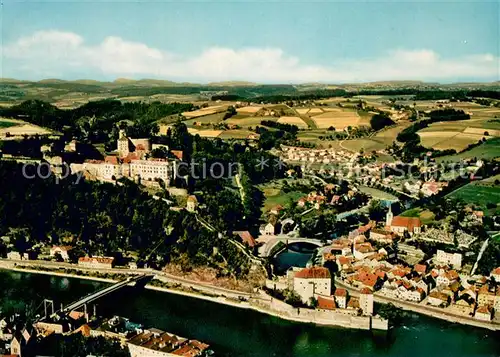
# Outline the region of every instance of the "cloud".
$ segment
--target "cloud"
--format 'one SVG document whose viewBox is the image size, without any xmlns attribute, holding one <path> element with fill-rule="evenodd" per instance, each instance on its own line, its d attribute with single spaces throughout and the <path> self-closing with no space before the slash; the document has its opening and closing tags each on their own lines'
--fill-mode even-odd
<svg viewBox="0 0 500 357">
<path fill-rule="evenodd" d="M 472 78 L 498 81 L 500 68 L 500 58 L 490 54 L 478 54 L 448 59 L 429 49 L 397 49 L 389 51 L 382 57 L 360 60 L 353 59 L 349 60 L 343 59 L 332 60 L 331 65 L 326 66 L 303 64 L 299 58 L 283 52 L 280 48 L 246 48 L 237 50 L 223 47 L 212 47 L 192 57 L 187 57 L 161 49 L 153 48 L 142 43 L 128 41 L 116 36 L 109 36 L 97 45 L 86 44 L 79 34 L 52 30 L 36 32 L 3 46 L 3 75 L 13 76 L 24 71 L 35 77 L 50 75 L 64 79 L 70 73 L 96 74 L 100 72 L 107 76 L 126 76 L 134 78 L 152 77 L 200 81 L 246 80 L 261 82 L 293 82 L 297 83 L 318 81 L 331 83 L 405 79 L 428 80 L 456 80 L 462 78 Z"/>
</svg>

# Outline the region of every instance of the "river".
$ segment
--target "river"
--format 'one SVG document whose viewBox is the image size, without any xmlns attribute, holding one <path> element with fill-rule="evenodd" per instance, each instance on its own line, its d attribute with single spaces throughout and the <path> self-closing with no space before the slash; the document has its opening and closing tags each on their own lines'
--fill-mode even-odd
<svg viewBox="0 0 500 357">
<path fill-rule="evenodd" d="M 98 301 L 97 312 L 104 315 L 116 314 L 127 317 L 148 327 L 156 327 L 186 337 L 198 339 L 210 344 L 218 356 L 230 357 L 288 357 L 367 356 L 421 357 L 438 356 L 443 357 L 480 356 L 500 356 L 500 336 L 490 331 L 452 324 L 416 315 L 404 319 L 404 325 L 393 330 L 389 333 L 374 336 L 371 332 L 322 327 L 288 322 L 256 312 L 177 295 L 154 291 L 127 288 L 115 294 Z M 43 298 L 54 299 L 56 304 L 69 302 L 92 291 L 101 288 L 107 284 L 92 281 L 32 274 L 0 271 L 0 308 L 14 304 L 21 308 L 25 304 L 39 305 Z"/>
</svg>

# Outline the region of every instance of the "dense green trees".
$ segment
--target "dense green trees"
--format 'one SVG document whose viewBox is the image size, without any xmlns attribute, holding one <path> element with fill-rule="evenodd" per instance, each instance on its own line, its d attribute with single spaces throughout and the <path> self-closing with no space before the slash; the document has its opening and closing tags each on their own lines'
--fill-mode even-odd
<svg viewBox="0 0 500 357">
<path fill-rule="evenodd" d="M 247 273 L 246 259 L 232 245 L 228 245 L 226 239 L 218 239 L 216 232 L 210 232 L 200 225 L 193 216 L 169 210 L 168 205 L 162 201 L 153 199 L 132 182 L 125 180 L 120 185 L 104 184 L 82 180 L 77 182 L 75 176 L 62 180 L 57 184 L 53 178 L 43 179 L 38 178 L 28 179 L 23 177 L 21 166 L 7 162 L 0 162 L 0 187 L 6 187 L 10 189 L 0 191 L 0 235 L 8 234 L 15 249 L 25 251 L 40 242 L 47 244 L 58 243 L 63 240 L 77 246 L 81 253 L 112 255 L 116 253 L 138 252 L 140 258 L 146 261 L 152 266 L 160 266 L 168 262 L 175 262 L 184 257 L 186 268 L 201 265 L 219 267 L 219 260 L 224 262 L 224 269 L 234 274 Z M 242 214 L 241 202 L 236 195 L 225 196 L 221 195 L 223 200 L 213 215 L 213 221 L 234 222 L 233 217 L 227 217 L 228 212 L 234 210 L 235 214 Z M 212 257 L 214 247 L 218 248 L 222 257 Z"/>
<path fill-rule="evenodd" d="M 394 125 L 395 123 L 387 114 L 383 113 L 381 114 L 376 114 L 371 118 L 370 123 L 371 126 L 373 130 L 377 131 L 382 129 L 387 126 Z"/>
<path fill-rule="evenodd" d="M 491 239 L 487 248 L 484 252 L 482 257 L 478 265 L 478 273 L 488 276 L 494 268 L 500 267 L 500 242 L 497 240 Z"/>
</svg>

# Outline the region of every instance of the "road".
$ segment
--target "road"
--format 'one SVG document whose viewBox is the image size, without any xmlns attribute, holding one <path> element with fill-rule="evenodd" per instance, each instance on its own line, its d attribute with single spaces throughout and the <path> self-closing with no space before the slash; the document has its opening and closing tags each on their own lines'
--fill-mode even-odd
<svg viewBox="0 0 500 357">
<path fill-rule="evenodd" d="M 93 273 L 128 274 L 155 274 L 162 281 L 174 284 L 180 284 L 185 287 L 191 288 L 216 294 L 228 296 L 236 298 L 240 296 L 249 297 L 251 294 L 247 292 L 220 287 L 207 283 L 192 280 L 184 278 L 161 271 L 157 271 L 152 269 L 133 269 L 123 268 L 101 269 L 98 270 L 79 266 L 74 264 L 46 261 L 30 261 L 22 260 L 18 261 L 14 260 L 0 259 L 0 268 L 4 267 L 7 269 L 16 265 L 26 266 L 29 270 L 29 266 L 37 267 L 36 266 L 55 269 L 57 268 L 78 270 Z"/>
</svg>

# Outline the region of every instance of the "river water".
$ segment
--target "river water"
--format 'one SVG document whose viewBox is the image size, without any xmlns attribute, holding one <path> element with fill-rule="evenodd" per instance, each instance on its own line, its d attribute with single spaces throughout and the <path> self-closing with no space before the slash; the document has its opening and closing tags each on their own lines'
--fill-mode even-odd
<svg viewBox="0 0 500 357">
<path fill-rule="evenodd" d="M 370 332 L 317 326 L 288 322 L 256 312 L 177 295 L 153 291 L 127 288 L 98 301 L 97 312 L 104 315 L 121 315 L 149 327 L 156 327 L 182 336 L 201 340 L 210 344 L 218 356 L 245 357 L 288 357 L 366 356 L 425 357 L 500 356 L 500 335 L 486 330 L 452 324 L 416 315 L 406 318 L 403 325 L 386 334 L 374 335 Z M 85 280 L 0 271 L 0 309 L 10 304 L 22 309 L 24 304 L 38 305 L 45 298 L 54 299 L 57 306 L 62 302 L 66 304 L 88 293 L 101 288 L 107 284 Z"/>
</svg>

